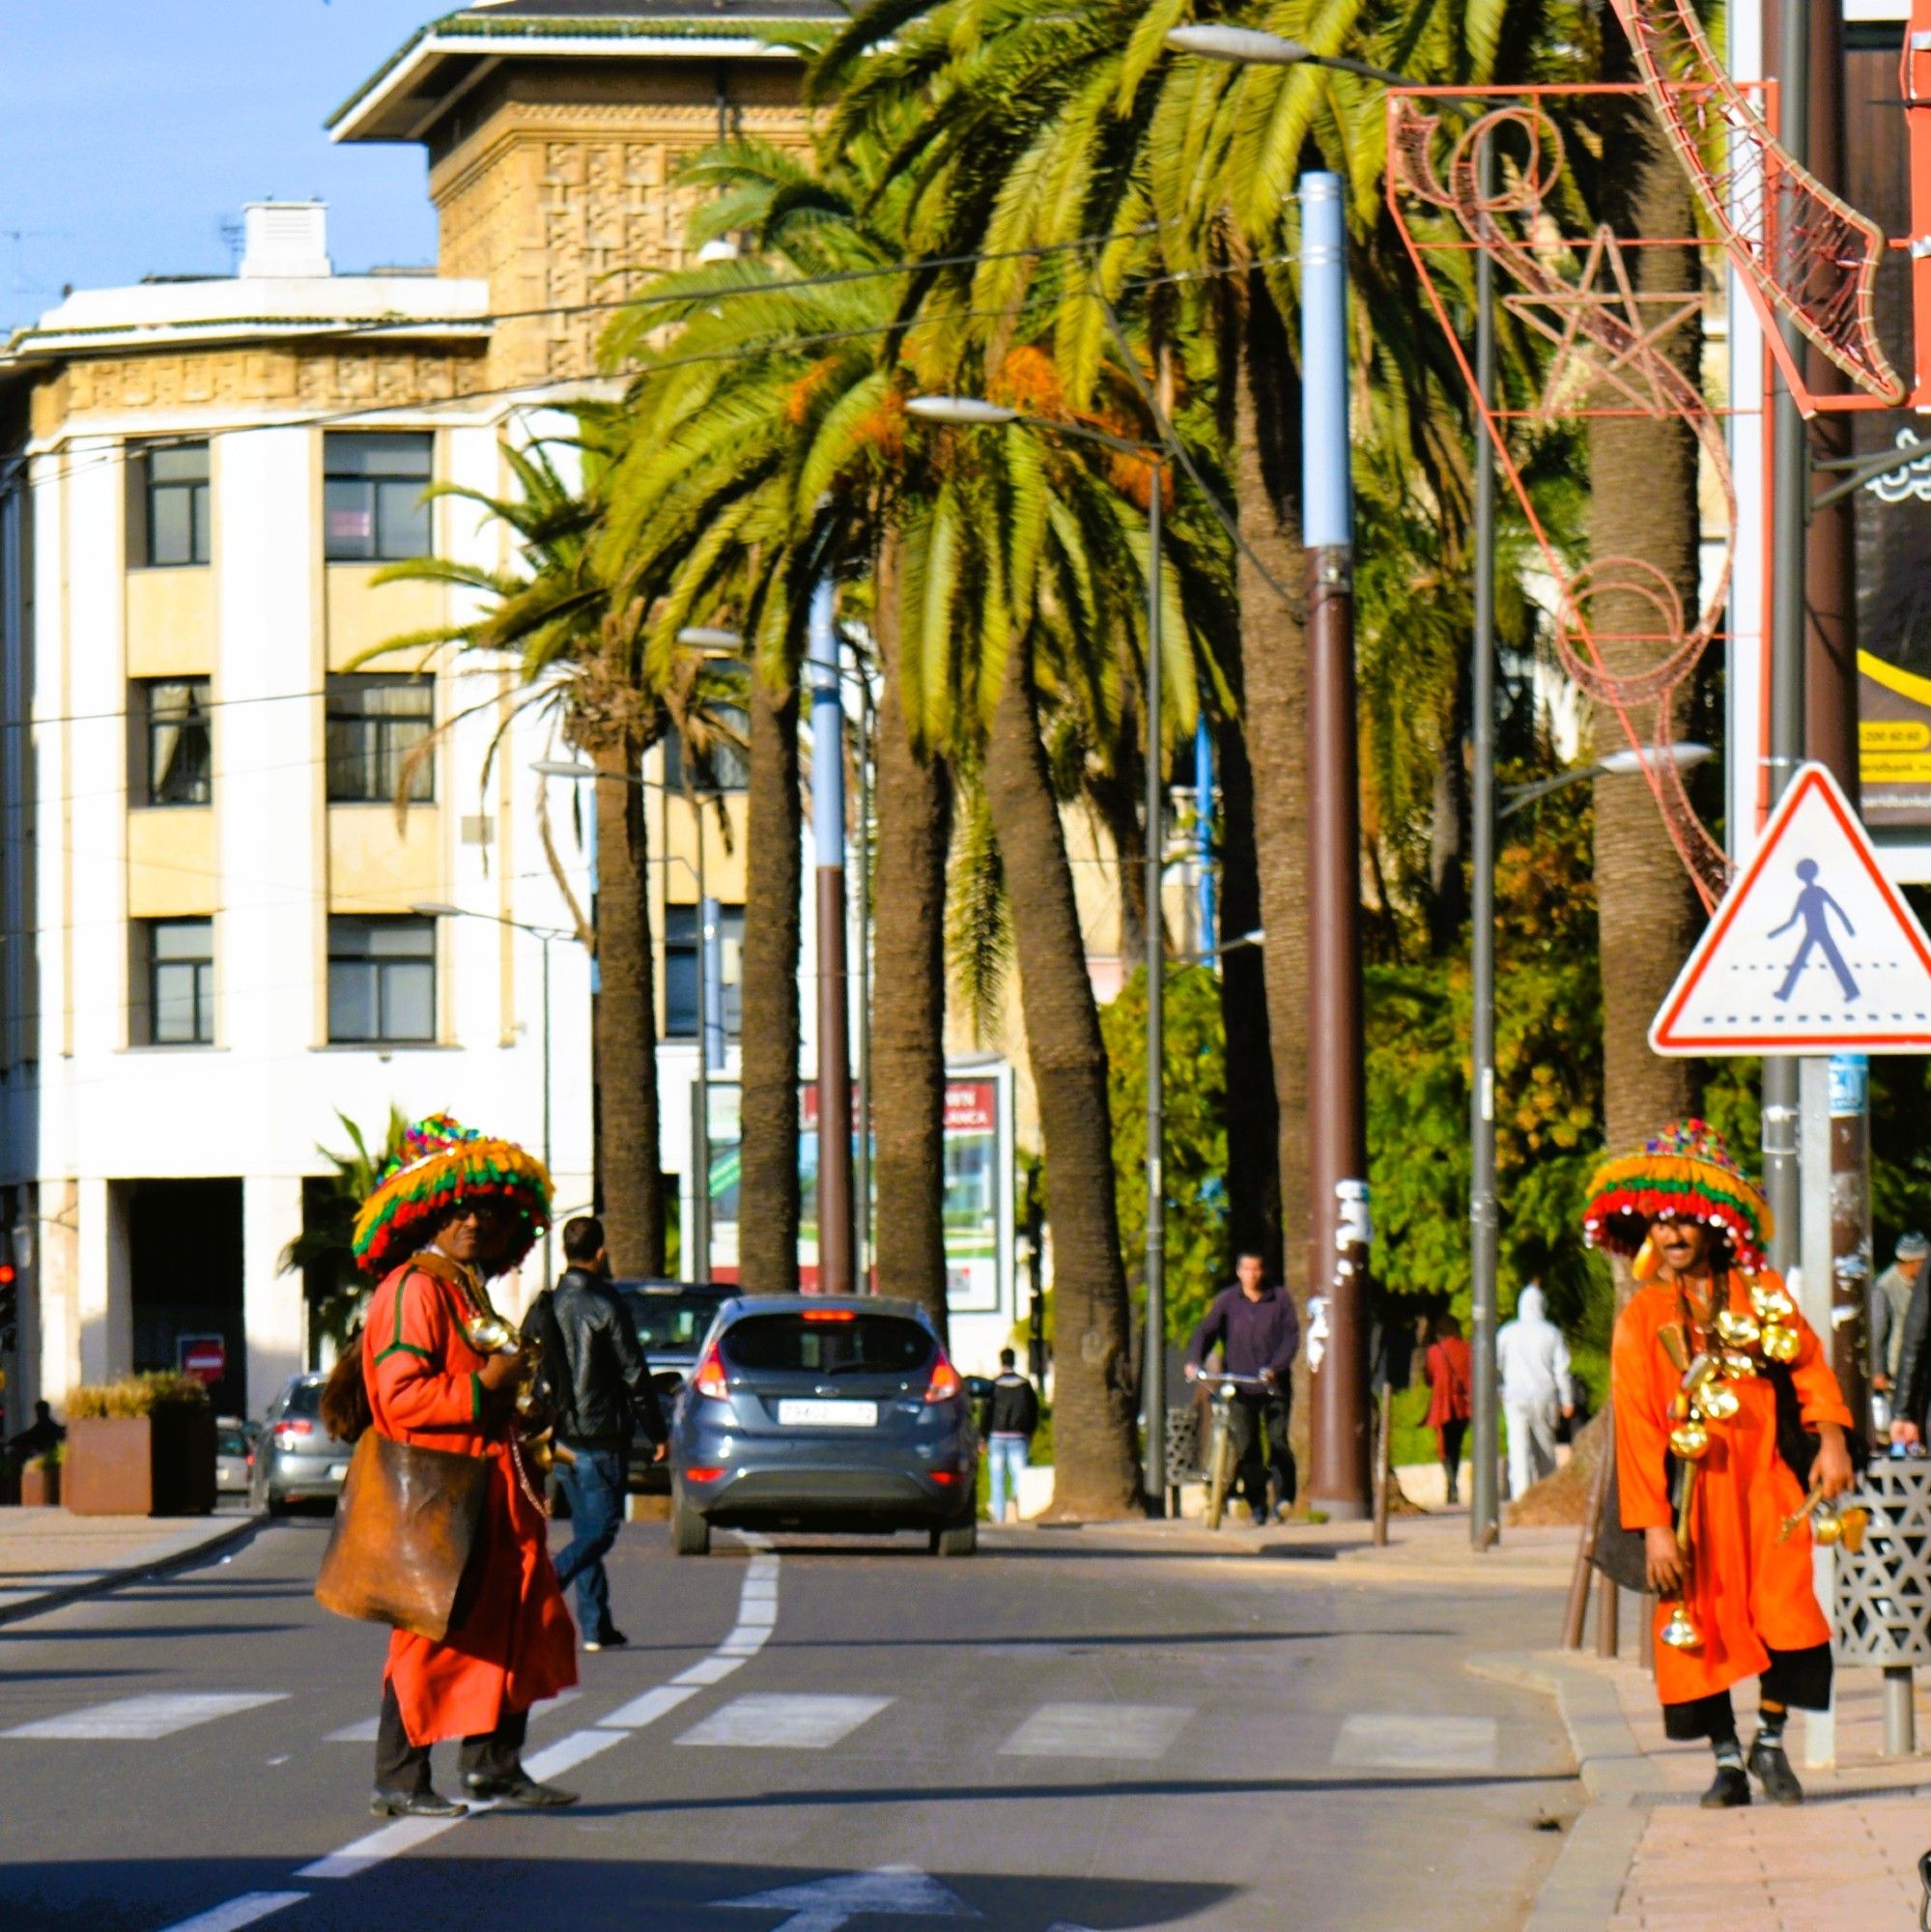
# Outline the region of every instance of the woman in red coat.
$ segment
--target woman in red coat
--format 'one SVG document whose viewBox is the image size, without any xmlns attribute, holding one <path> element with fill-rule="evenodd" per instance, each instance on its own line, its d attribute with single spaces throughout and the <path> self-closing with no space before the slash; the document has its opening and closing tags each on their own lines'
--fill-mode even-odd
<svg viewBox="0 0 1931 1932">
<path fill-rule="evenodd" d="M 490 1463 L 480 1542 L 465 1576 L 458 1618 L 441 1642 L 397 1629 L 391 1635 L 378 1732 L 373 1810 L 380 1816 L 459 1817 L 468 1807 L 437 1794 L 430 1778 L 430 1746 L 440 1739 L 462 1739 L 461 1774 L 470 1797 L 532 1809 L 573 1803 L 574 1794 L 530 1779 L 520 1762 L 529 1708 L 577 1682 L 574 1632 L 547 1549 L 546 1518 L 511 1429 L 521 1355 L 479 1350 L 465 1325 L 493 1313 L 483 1283 L 524 1258 L 548 1216 L 549 1181 L 540 1164 L 510 1143 L 485 1140 L 440 1115 L 410 1129 L 404 1150 L 357 1219 L 356 1249 L 370 1272 L 387 1269 L 372 1300 L 360 1346 L 373 1427 L 393 1440 L 487 1459 Z"/>
<path fill-rule="evenodd" d="M 1453 1314 L 1443 1314 L 1435 1323 L 1435 1338 L 1426 1352 L 1425 1367 L 1432 1394 L 1426 1423 L 1436 1432 L 1439 1454 L 1446 1477 L 1446 1502 L 1450 1507 L 1459 1504 L 1459 1471 L 1463 1439 L 1472 1411 L 1471 1391 L 1472 1357 L 1469 1345 L 1462 1337 L 1460 1322 Z"/>
</svg>

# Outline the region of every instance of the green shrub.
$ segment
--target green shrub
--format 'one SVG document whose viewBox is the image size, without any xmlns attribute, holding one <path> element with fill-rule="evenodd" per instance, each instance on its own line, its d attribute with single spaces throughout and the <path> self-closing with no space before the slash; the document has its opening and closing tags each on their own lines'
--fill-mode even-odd
<svg viewBox="0 0 1931 1932">
<path fill-rule="evenodd" d="M 70 1392 L 68 1403 L 69 1420 L 147 1417 L 161 1409 L 208 1407 L 208 1389 L 200 1379 L 182 1371 L 164 1370 L 128 1376 L 104 1384 L 76 1386 Z"/>
</svg>

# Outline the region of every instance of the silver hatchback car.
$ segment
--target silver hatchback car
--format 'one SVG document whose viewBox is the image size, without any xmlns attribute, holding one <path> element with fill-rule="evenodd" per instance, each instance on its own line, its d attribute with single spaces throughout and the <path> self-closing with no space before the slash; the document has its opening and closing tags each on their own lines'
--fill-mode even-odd
<svg viewBox="0 0 1931 1932">
<path fill-rule="evenodd" d="M 321 1398 L 327 1377 L 317 1372 L 292 1378 L 270 1405 L 255 1442 L 250 1497 L 253 1506 L 273 1516 L 283 1513 L 294 1500 L 334 1500 L 342 1492 L 353 1446 L 330 1437 L 321 1416 Z"/>
<path fill-rule="evenodd" d="M 713 1527 L 849 1532 L 924 1531 L 934 1553 L 962 1557 L 975 1551 L 979 1443 L 968 1391 L 919 1305 L 871 1297 L 800 1296 L 737 1297 L 724 1303 L 705 1340 L 671 1428 L 671 1544 L 678 1554 L 705 1554 Z"/>
</svg>

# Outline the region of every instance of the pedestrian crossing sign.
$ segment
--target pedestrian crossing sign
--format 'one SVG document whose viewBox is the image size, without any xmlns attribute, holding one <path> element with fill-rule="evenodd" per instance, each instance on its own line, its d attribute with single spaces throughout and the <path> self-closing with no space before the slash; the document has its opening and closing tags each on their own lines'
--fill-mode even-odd
<svg viewBox="0 0 1931 1932">
<path fill-rule="evenodd" d="M 1752 857 L 1727 892 L 1651 1026 L 1650 1044 L 1660 1055 L 1827 1054 L 1843 1050 L 1931 1054 L 1931 940 L 1886 872 L 1864 828 L 1828 768 L 1811 762 L 1801 768 L 1770 819 Z"/>
</svg>

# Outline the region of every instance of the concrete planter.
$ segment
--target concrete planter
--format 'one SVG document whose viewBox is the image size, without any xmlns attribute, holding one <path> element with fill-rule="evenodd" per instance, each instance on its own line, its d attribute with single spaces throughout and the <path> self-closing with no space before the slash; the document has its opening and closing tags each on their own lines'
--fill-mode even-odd
<svg viewBox="0 0 1931 1932">
<path fill-rule="evenodd" d="M 23 1507 L 55 1507 L 60 1504 L 62 1493 L 62 1465 L 45 1466 L 32 1463 L 21 1469 L 18 1481 L 19 1492 L 17 1501 Z"/>
<path fill-rule="evenodd" d="M 86 1418 L 71 1420 L 64 1466 L 66 1506 L 73 1514 L 158 1516 L 209 1514 L 215 1503 L 215 1430 L 213 1414 L 206 1409 L 168 1406 L 145 1417 Z"/>
</svg>

